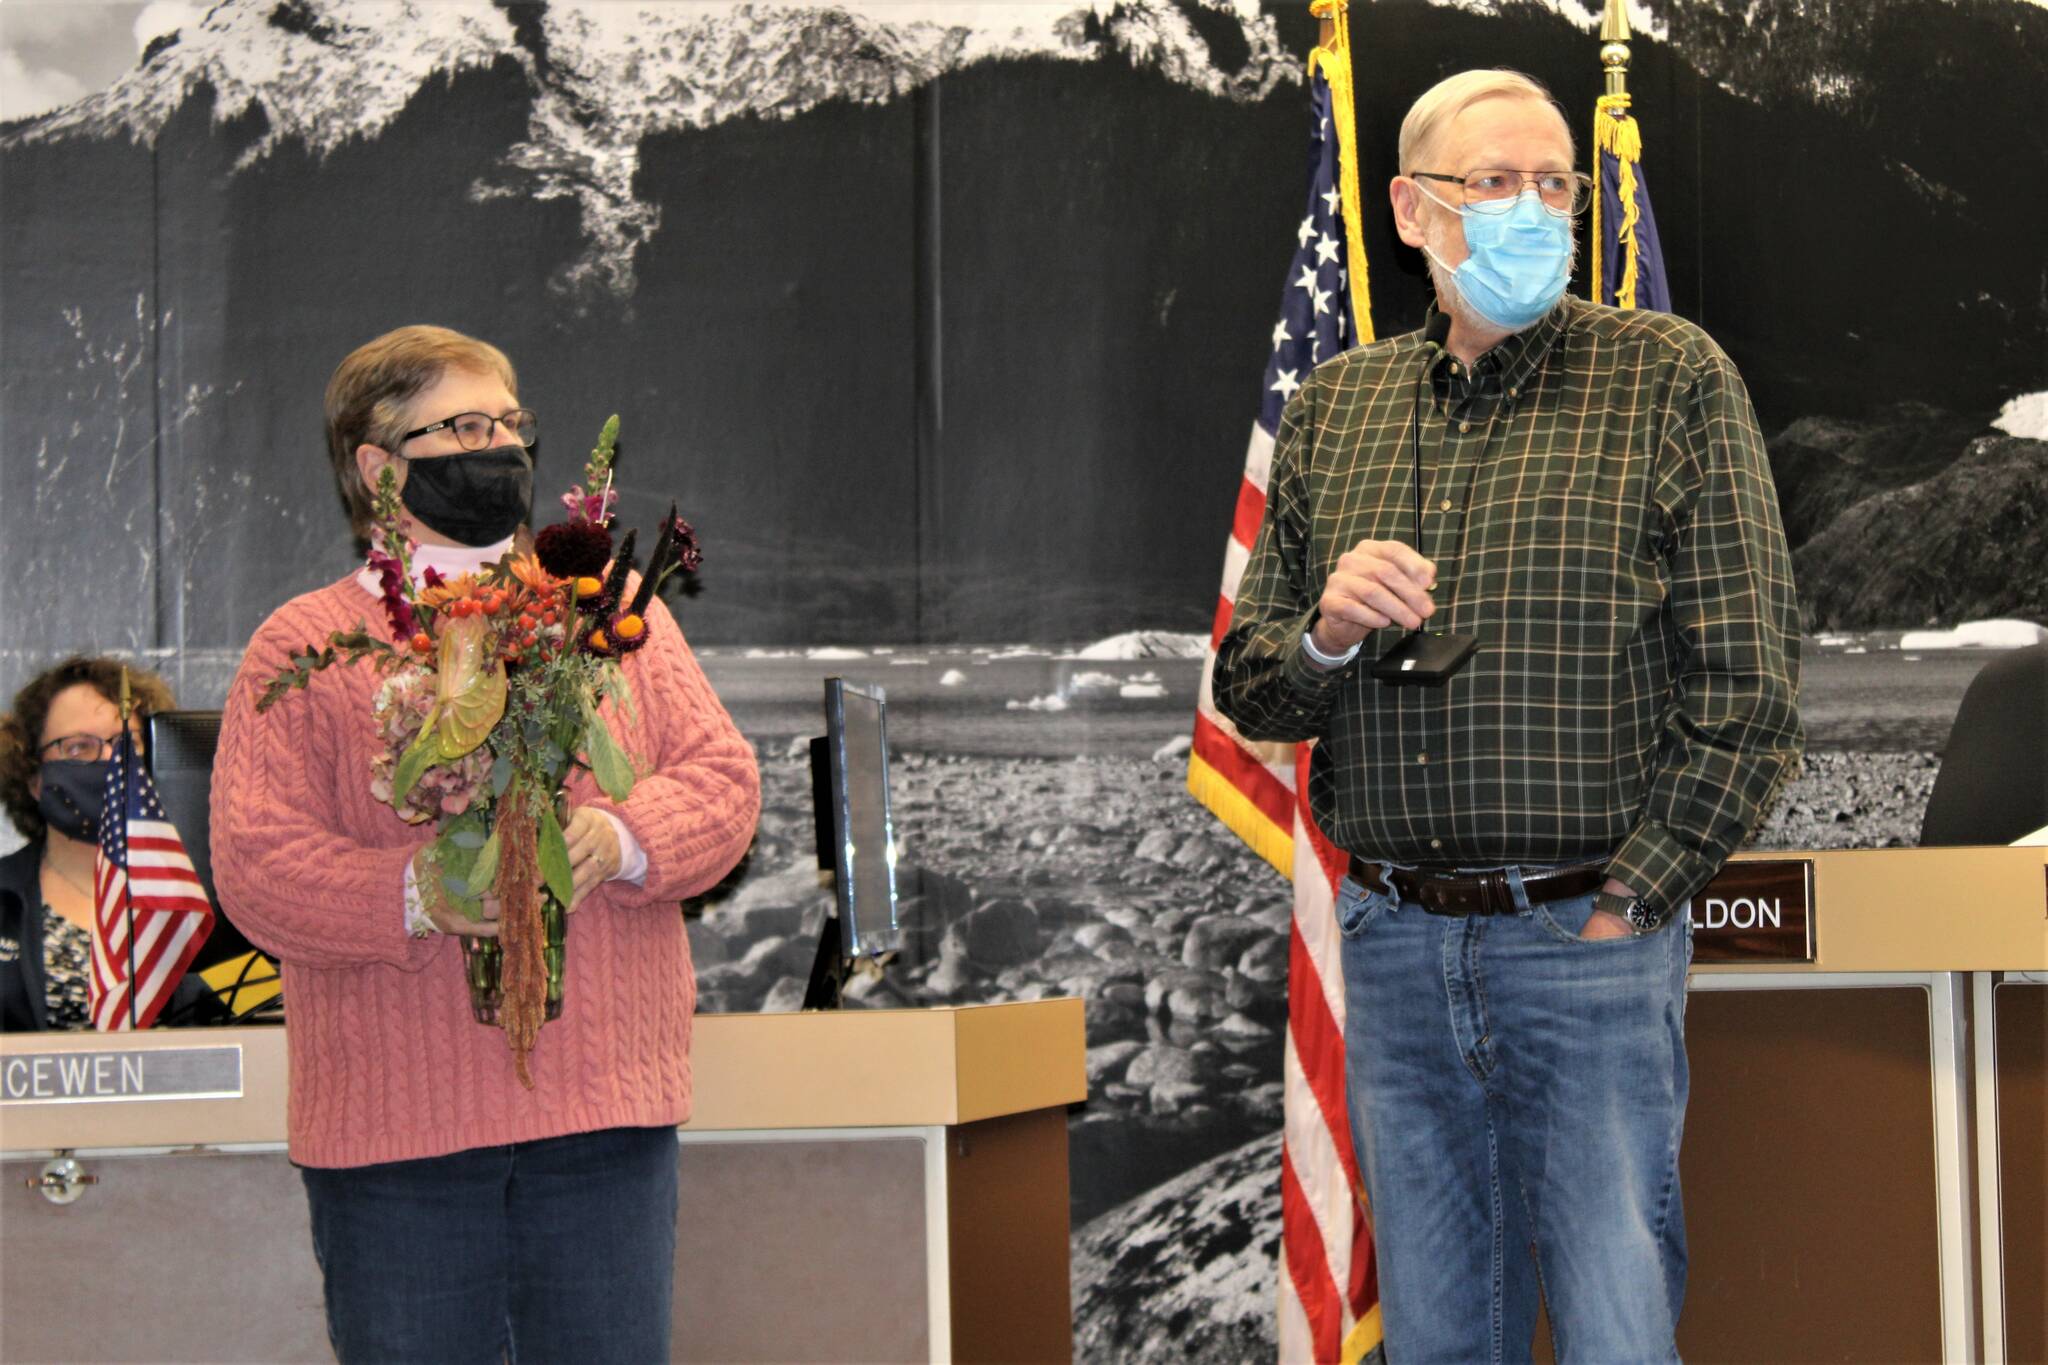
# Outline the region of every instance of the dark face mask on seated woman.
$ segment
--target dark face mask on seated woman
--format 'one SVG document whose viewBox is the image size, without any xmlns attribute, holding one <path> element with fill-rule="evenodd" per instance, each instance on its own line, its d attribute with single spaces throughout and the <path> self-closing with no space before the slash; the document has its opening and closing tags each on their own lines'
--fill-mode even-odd
<svg viewBox="0 0 2048 1365">
<path fill-rule="evenodd" d="M 510 536 L 530 514 L 533 486 L 533 461 L 530 451 L 517 445 L 504 445 L 486 450 L 427 457 L 405 457 L 408 472 L 400 494 L 404 507 L 427 528 L 468 546 L 489 546 Z"/>
<path fill-rule="evenodd" d="M 110 760 L 82 761 L 51 759 L 42 763 L 38 808 L 48 826 L 67 837 L 84 842 L 96 841 L 99 833 Z"/>
</svg>

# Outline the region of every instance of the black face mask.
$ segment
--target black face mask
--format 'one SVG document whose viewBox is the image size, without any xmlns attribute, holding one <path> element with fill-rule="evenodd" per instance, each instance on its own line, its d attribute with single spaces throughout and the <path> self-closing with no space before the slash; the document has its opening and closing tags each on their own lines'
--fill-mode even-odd
<svg viewBox="0 0 2048 1365">
<path fill-rule="evenodd" d="M 47 824 L 61 834 L 85 842 L 97 841 L 111 760 L 79 761 L 52 759 L 42 763 L 38 808 Z"/>
<path fill-rule="evenodd" d="M 509 537 L 529 515 L 532 501 L 533 463 L 529 450 L 513 444 L 486 450 L 407 460 L 407 475 L 401 491 L 401 503 L 427 528 L 467 546 L 488 546 Z"/>
</svg>

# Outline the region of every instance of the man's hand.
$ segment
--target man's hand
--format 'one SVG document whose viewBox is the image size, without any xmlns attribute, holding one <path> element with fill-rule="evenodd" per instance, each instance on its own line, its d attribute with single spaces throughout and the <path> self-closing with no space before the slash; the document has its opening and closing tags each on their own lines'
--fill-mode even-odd
<svg viewBox="0 0 2048 1365">
<path fill-rule="evenodd" d="M 1326 584 L 1319 603 L 1319 616 L 1312 633 L 1315 646 L 1328 656 L 1346 653 L 1370 631 L 1395 624 L 1407 629 L 1417 629 L 1436 609 L 1428 594 L 1437 580 L 1433 563 L 1405 544 L 1391 541 L 1363 541 L 1341 557 Z"/>
<path fill-rule="evenodd" d="M 573 877 L 573 893 L 568 909 L 573 911 L 590 891 L 619 872 L 623 856 L 616 828 L 610 819 L 589 807 L 578 807 L 573 811 L 564 831 Z"/>
<path fill-rule="evenodd" d="M 1632 936 L 1633 930 L 1625 918 L 1596 908 L 1581 930 L 1580 939 L 1593 941 Z M 1635 899 L 1636 891 L 1610 877 L 1600 889 L 1605 893 L 1625 899 Z"/>
<path fill-rule="evenodd" d="M 428 844 L 413 856 L 415 883 L 420 891 L 422 908 L 435 927 L 444 934 L 493 938 L 499 935 L 499 904 L 494 896 L 482 897 L 482 919 L 473 921 L 446 899 L 428 888 L 436 886 L 436 873 L 427 859 Z"/>
</svg>

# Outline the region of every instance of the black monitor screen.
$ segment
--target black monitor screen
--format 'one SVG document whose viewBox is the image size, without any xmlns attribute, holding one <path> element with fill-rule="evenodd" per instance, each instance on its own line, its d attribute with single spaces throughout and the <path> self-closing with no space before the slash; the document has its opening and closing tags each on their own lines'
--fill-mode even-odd
<svg viewBox="0 0 2048 1365">
<path fill-rule="evenodd" d="M 828 742 L 832 750 L 832 803 L 838 840 L 834 855 L 837 891 L 846 957 L 877 957 L 900 948 L 895 878 L 896 853 L 889 797 L 885 699 L 881 687 L 866 688 L 835 678 L 827 679 Z"/>
</svg>

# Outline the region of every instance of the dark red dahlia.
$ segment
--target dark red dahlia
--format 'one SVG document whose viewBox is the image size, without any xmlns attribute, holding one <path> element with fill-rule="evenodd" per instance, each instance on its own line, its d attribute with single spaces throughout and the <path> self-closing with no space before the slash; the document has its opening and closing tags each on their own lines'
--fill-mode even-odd
<svg viewBox="0 0 2048 1365">
<path fill-rule="evenodd" d="M 543 569 L 557 578 L 595 577 L 602 574 L 611 556 L 613 538 L 605 527 L 594 522 L 571 522 L 544 527 L 535 537 L 535 551 Z"/>
</svg>

